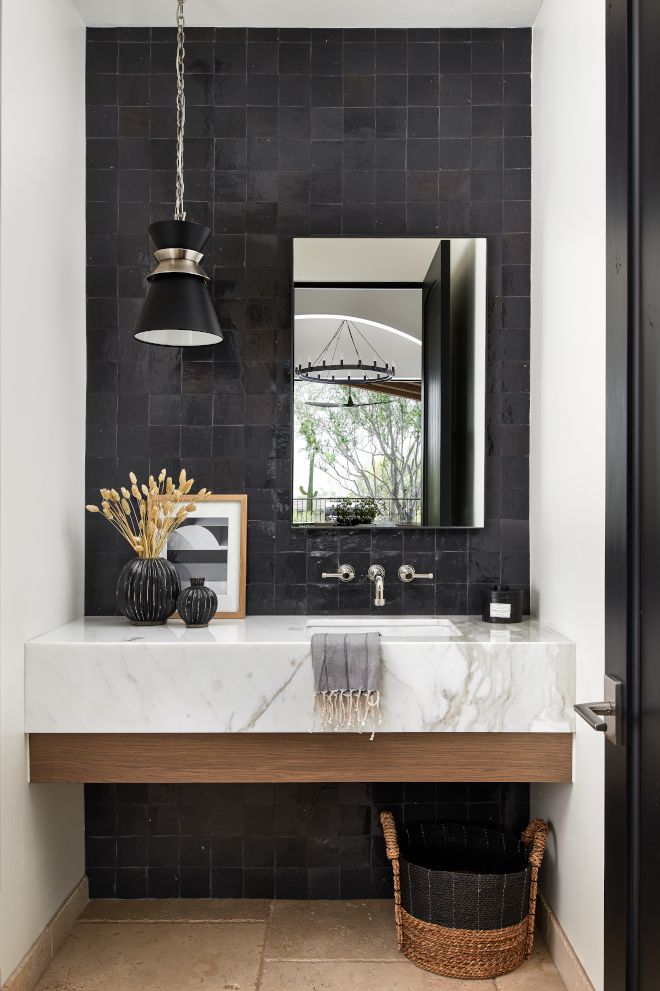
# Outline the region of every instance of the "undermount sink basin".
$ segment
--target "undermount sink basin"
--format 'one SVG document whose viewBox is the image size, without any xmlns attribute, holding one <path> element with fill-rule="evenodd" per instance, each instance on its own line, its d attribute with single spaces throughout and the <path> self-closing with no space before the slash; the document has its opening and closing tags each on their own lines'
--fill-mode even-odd
<svg viewBox="0 0 660 991">
<path fill-rule="evenodd" d="M 460 636 L 458 629 L 447 618 L 431 617 L 374 617 L 364 617 L 318 618 L 307 620 L 306 629 L 313 633 L 354 633 L 379 632 L 383 638 L 405 640 L 430 639 L 437 640 Z"/>
</svg>

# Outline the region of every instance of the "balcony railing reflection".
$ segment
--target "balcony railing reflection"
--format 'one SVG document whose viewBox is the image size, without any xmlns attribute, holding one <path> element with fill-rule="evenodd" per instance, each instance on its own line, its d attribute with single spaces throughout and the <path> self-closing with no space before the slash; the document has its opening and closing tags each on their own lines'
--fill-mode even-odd
<svg viewBox="0 0 660 991">
<path fill-rule="evenodd" d="M 315 525 L 338 526 L 337 513 L 342 504 L 348 501 L 358 507 L 362 504 L 366 507 L 376 503 L 378 511 L 373 523 L 382 525 L 389 523 L 393 525 L 421 525 L 421 498 L 377 499 L 355 497 L 339 498 L 318 497 L 310 498 L 293 498 L 293 510 L 292 523 L 298 525 Z"/>
</svg>

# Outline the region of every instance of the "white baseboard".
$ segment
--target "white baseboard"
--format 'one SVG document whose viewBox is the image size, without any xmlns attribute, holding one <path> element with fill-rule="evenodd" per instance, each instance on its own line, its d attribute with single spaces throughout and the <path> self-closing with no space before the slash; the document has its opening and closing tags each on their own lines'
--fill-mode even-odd
<svg viewBox="0 0 660 991">
<path fill-rule="evenodd" d="M 53 957 L 62 946 L 76 920 L 89 901 L 88 879 L 84 876 L 78 884 L 64 901 L 53 917 L 39 935 L 2 987 L 2 991 L 32 991 Z"/>
<path fill-rule="evenodd" d="M 557 969 L 568 991 L 594 991 L 593 986 L 552 910 L 541 895 L 537 902 L 537 926 L 544 938 Z"/>
</svg>

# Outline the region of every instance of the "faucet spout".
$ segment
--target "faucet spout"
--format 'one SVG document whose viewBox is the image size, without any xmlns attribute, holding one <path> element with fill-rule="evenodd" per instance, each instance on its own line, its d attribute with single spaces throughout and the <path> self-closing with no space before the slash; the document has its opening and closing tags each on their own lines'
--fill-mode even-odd
<svg viewBox="0 0 660 991">
<path fill-rule="evenodd" d="M 384 578 L 385 572 L 383 566 L 379 565 L 372 565 L 368 571 L 368 577 L 375 584 L 374 606 L 381 607 L 385 605 L 384 590 Z"/>
</svg>

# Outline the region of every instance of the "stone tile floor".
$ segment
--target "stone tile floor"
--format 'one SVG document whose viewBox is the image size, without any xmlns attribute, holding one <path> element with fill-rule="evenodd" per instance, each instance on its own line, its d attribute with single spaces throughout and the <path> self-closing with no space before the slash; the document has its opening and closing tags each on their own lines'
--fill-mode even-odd
<svg viewBox="0 0 660 991">
<path fill-rule="evenodd" d="M 541 939 L 537 936 L 533 957 L 516 972 L 492 981 L 460 981 L 439 977 L 414 967 L 396 949 L 392 902 L 383 900 L 365 901 L 168 900 L 136 901 L 97 900 L 90 903 L 37 985 L 37 991 L 251 991 L 437 991 L 564 991 L 564 986 Z"/>
</svg>

